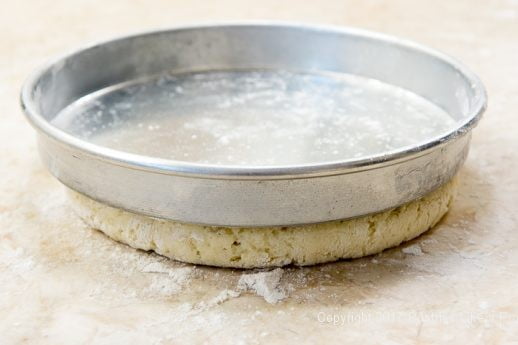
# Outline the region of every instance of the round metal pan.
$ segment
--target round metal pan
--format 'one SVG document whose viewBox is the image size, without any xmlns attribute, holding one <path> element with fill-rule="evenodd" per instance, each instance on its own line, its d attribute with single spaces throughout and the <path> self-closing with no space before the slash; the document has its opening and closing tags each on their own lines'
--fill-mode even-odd
<svg viewBox="0 0 518 345">
<path fill-rule="evenodd" d="M 437 188 L 453 177 L 465 160 L 469 147 L 471 132 L 486 108 L 486 95 L 483 85 L 475 75 L 460 63 L 436 51 L 401 39 L 357 29 L 272 23 L 241 23 L 183 27 L 129 36 L 89 46 L 58 59 L 36 72 L 26 81 L 21 94 L 21 102 L 26 116 L 37 130 L 41 158 L 52 174 L 68 187 L 106 204 L 149 216 L 205 225 L 254 227 L 304 224 L 350 218 L 386 210 L 418 198 Z M 102 89 L 165 72 L 174 73 L 214 70 L 257 69 L 273 69 L 346 73 L 368 77 L 409 90 L 429 100 L 442 108 L 456 121 L 456 125 L 447 133 L 423 143 L 362 158 L 311 164 L 276 166 L 226 166 L 189 163 L 127 153 L 96 145 L 69 134 L 51 124 L 52 119 L 66 106 L 79 99 Z"/>
</svg>

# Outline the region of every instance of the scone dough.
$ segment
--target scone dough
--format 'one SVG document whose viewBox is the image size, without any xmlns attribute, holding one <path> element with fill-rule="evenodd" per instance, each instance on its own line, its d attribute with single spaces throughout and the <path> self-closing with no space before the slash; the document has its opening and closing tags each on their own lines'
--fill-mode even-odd
<svg viewBox="0 0 518 345">
<path fill-rule="evenodd" d="M 349 220 L 343 220 L 302 226 L 259 228 L 242 228 L 214 227 L 188 224 L 143 216 L 102 204 L 76 192 L 70 191 L 69 195 L 75 211 L 90 227 L 100 230 L 110 237 L 138 249 L 151 250 L 173 259 L 191 263 L 227 267 L 244 268 L 282 266 L 290 264 L 301 265 L 309 265 L 333 261 L 344 258 L 355 258 L 377 253 L 418 236 L 435 225 L 449 209 L 456 190 L 456 181 L 451 181 L 422 198 L 388 211 Z"/>
</svg>

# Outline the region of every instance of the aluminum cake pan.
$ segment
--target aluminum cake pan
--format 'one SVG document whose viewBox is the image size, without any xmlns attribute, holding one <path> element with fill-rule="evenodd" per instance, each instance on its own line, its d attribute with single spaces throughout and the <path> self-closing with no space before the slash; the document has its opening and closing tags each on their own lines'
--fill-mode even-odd
<svg viewBox="0 0 518 345">
<path fill-rule="evenodd" d="M 196 224 L 255 227 L 296 225 L 356 217 L 389 209 L 423 196 L 451 179 L 463 164 L 468 151 L 471 132 L 485 110 L 487 99 L 483 85 L 475 75 L 460 63 L 438 52 L 411 42 L 380 34 L 356 29 L 280 23 L 234 23 L 174 28 L 125 37 L 89 46 L 58 59 L 33 74 L 22 88 L 21 101 L 27 117 L 37 130 L 41 157 L 51 173 L 67 186 L 103 203 L 145 215 Z M 244 70 L 249 69 L 271 69 L 346 73 L 375 79 L 412 91 L 444 109 L 457 122 L 448 132 L 416 144 L 366 157 L 313 164 L 274 166 L 236 166 L 190 163 L 128 153 L 93 144 L 60 130 L 50 122 L 62 109 L 77 100 L 100 90 L 165 72 L 178 73 L 217 70 Z"/>
</svg>

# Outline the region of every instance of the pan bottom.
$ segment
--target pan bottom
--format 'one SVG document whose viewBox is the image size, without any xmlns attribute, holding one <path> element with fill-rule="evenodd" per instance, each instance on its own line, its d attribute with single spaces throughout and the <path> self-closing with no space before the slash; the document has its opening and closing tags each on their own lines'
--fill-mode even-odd
<svg viewBox="0 0 518 345">
<path fill-rule="evenodd" d="M 53 121 L 54 125 L 78 137 L 98 145 L 130 153 L 193 163 L 238 166 L 279 166 L 321 163 L 361 158 L 420 144 L 451 129 L 455 123 L 452 117 L 432 102 L 411 92 L 387 83 L 355 75 L 336 73 L 298 72 L 275 70 L 232 70 L 160 75 L 139 81 L 116 85 L 86 96 L 67 107 Z"/>
</svg>

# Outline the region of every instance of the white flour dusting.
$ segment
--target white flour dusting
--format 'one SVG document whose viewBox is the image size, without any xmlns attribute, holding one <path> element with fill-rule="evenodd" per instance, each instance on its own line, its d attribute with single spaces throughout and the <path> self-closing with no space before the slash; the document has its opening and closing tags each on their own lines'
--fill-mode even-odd
<svg viewBox="0 0 518 345">
<path fill-rule="evenodd" d="M 423 255 L 423 252 L 419 244 L 414 244 L 401 249 L 401 251 L 405 254 L 417 256 L 419 256 Z"/>
<path fill-rule="evenodd" d="M 52 120 L 53 124 L 66 131 L 96 144 L 123 151 L 168 159 L 208 164 L 237 165 L 264 165 L 271 166 L 325 162 L 377 154 L 427 140 L 448 130 L 455 122 L 445 111 L 427 100 L 406 90 L 375 80 L 354 75 L 263 70 L 237 71 L 218 71 L 163 76 L 104 93 L 86 101 L 72 103 Z"/>
<path fill-rule="evenodd" d="M 201 311 L 203 311 L 220 304 L 232 298 L 235 298 L 240 296 L 240 292 L 232 290 L 226 289 L 221 291 L 218 295 L 207 301 L 202 301 L 198 303 L 195 309 Z"/>
<path fill-rule="evenodd" d="M 23 248 L 17 247 L 19 248 L 14 249 L 4 246 L 0 252 L 0 264 L 4 264 L 11 270 L 18 275 L 23 276 L 33 269 L 35 265 L 33 259 L 25 254 Z"/>
<path fill-rule="evenodd" d="M 158 293 L 164 295 L 171 295 L 177 293 L 189 282 L 194 270 L 192 267 L 172 268 L 161 262 L 153 262 L 148 264 L 141 269 L 141 272 L 148 273 L 153 273 L 157 274 L 153 278 L 151 283 L 146 290 L 150 293 Z"/>
<path fill-rule="evenodd" d="M 240 278 L 238 284 L 238 289 L 244 291 L 248 290 L 253 291 L 258 295 L 263 297 L 269 303 L 274 304 L 287 297 L 286 291 L 279 286 L 280 281 L 284 272 L 280 267 L 271 271 L 260 272 L 251 274 L 243 274 Z"/>
</svg>

